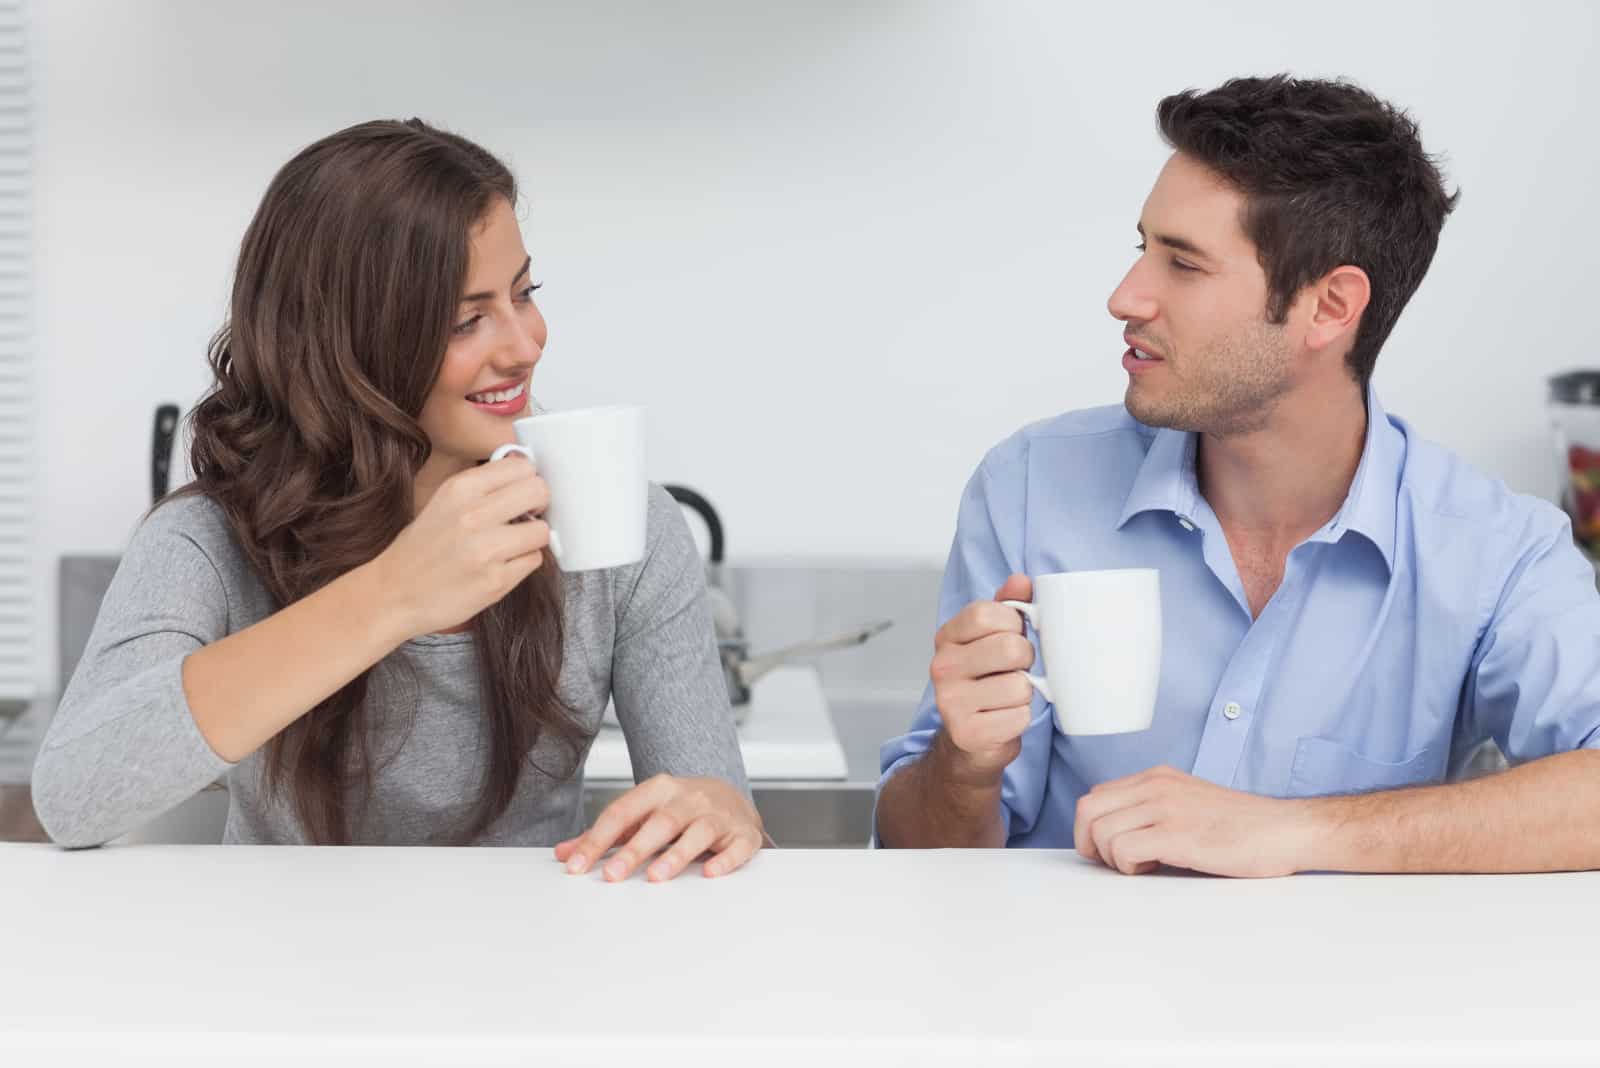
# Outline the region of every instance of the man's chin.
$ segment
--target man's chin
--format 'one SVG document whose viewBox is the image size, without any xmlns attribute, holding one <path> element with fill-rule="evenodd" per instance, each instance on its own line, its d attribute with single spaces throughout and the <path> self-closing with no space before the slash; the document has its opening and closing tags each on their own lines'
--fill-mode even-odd
<svg viewBox="0 0 1600 1068">
<path fill-rule="evenodd" d="M 1173 406 L 1161 404 L 1150 397 L 1134 383 L 1130 383 L 1125 394 L 1124 403 L 1127 410 L 1137 421 L 1147 426 L 1158 428 L 1188 429 L 1180 425 L 1180 414 Z"/>
</svg>

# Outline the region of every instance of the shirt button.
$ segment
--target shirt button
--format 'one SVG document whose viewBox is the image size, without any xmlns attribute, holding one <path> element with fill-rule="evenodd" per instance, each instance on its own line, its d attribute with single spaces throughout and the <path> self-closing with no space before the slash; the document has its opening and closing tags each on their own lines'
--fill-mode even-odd
<svg viewBox="0 0 1600 1068">
<path fill-rule="evenodd" d="M 1180 526 L 1187 531 L 1193 531 L 1195 528 L 1194 524 L 1187 518 L 1183 517 L 1179 517 Z"/>
<path fill-rule="evenodd" d="M 1240 705 L 1236 702 L 1229 702 L 1224 707 L 1222 711 L 1223 716 L 1228 720 L 1236 720 L 1241 715 L 1242 709 Z"/>
</svg>

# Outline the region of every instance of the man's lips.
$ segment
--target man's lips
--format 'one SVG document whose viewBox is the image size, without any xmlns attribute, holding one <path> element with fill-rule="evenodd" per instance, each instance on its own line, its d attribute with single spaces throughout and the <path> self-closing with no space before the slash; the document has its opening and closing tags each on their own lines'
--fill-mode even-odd
<svg viewBox="0 0 1600 1068">
<path fill-rule="evenodd" d="M 1140 353 L 1155 360 L 1164 359 L 1164 354 L 1147 343 L 1125 332 L 1124 340 L 1128 347 L 1130 356 L 1136 350 Z"/>
</svg>

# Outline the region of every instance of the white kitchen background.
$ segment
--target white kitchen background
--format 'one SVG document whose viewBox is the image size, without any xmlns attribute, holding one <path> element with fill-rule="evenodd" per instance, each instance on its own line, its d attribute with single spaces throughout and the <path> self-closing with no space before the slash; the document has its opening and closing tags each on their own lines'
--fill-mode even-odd
<svg viewBox="0 0 1600 1068">
<path fill-rule="evenodd" d="M 148 502 L 151 414 L 163 400 L 189 405 L 206 385 L 202 352 L 221 319 L 236 244 L 273 171 L 305 143 L 357 120 L 418 115 L 478 140 L 510 161 L 525 189 L 525 231 L 553 335 L 535 385 L 551 407 L 626 399 L 650 406 L 652 476 L 698 487 L 721 508 L 735 559 L 941 561 L 962 484 L 986 448 L 1028 420 L 1121 397 L 1120 340 L 1104 301 L 1133 256 L 1135 218 L 1163 157 L 1152 114 L 1160 95 L 1246 73 L 1345 74 L 1409 108 L 1464 193 L 1431 273 L 1383 353 L 1376 379 L 1388 407 L 1520 490 L 1551 497 L 1556 479 L 1543 414 L 1545 375 L 1600 360 L 1589 315 L 1599 270 L 1596 11 L 1591 4 L 1354 3 L 1312 10 L 1276 3 L 687 2 L 233 2 L 229 0 L 48 0 L 31 6 L 37 160 L 37 658 L 41 690 L 55 685 L 55 562 L 62 553 L 118 552 Z"/>
</svg>

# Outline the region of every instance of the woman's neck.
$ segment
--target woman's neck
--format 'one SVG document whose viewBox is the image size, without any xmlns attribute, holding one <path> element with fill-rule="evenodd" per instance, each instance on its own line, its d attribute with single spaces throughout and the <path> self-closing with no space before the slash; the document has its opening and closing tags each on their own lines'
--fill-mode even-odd
<svg viewBox="0 0 1600 1068">
<path fill-rule="evenodd" d="M 433 452 L 414 476 L 413 487 L 412 516 L 419 514 L 442 483 L 452 476 L 473 466 L 470 461 L 437 452 Z"/>
</svg>

